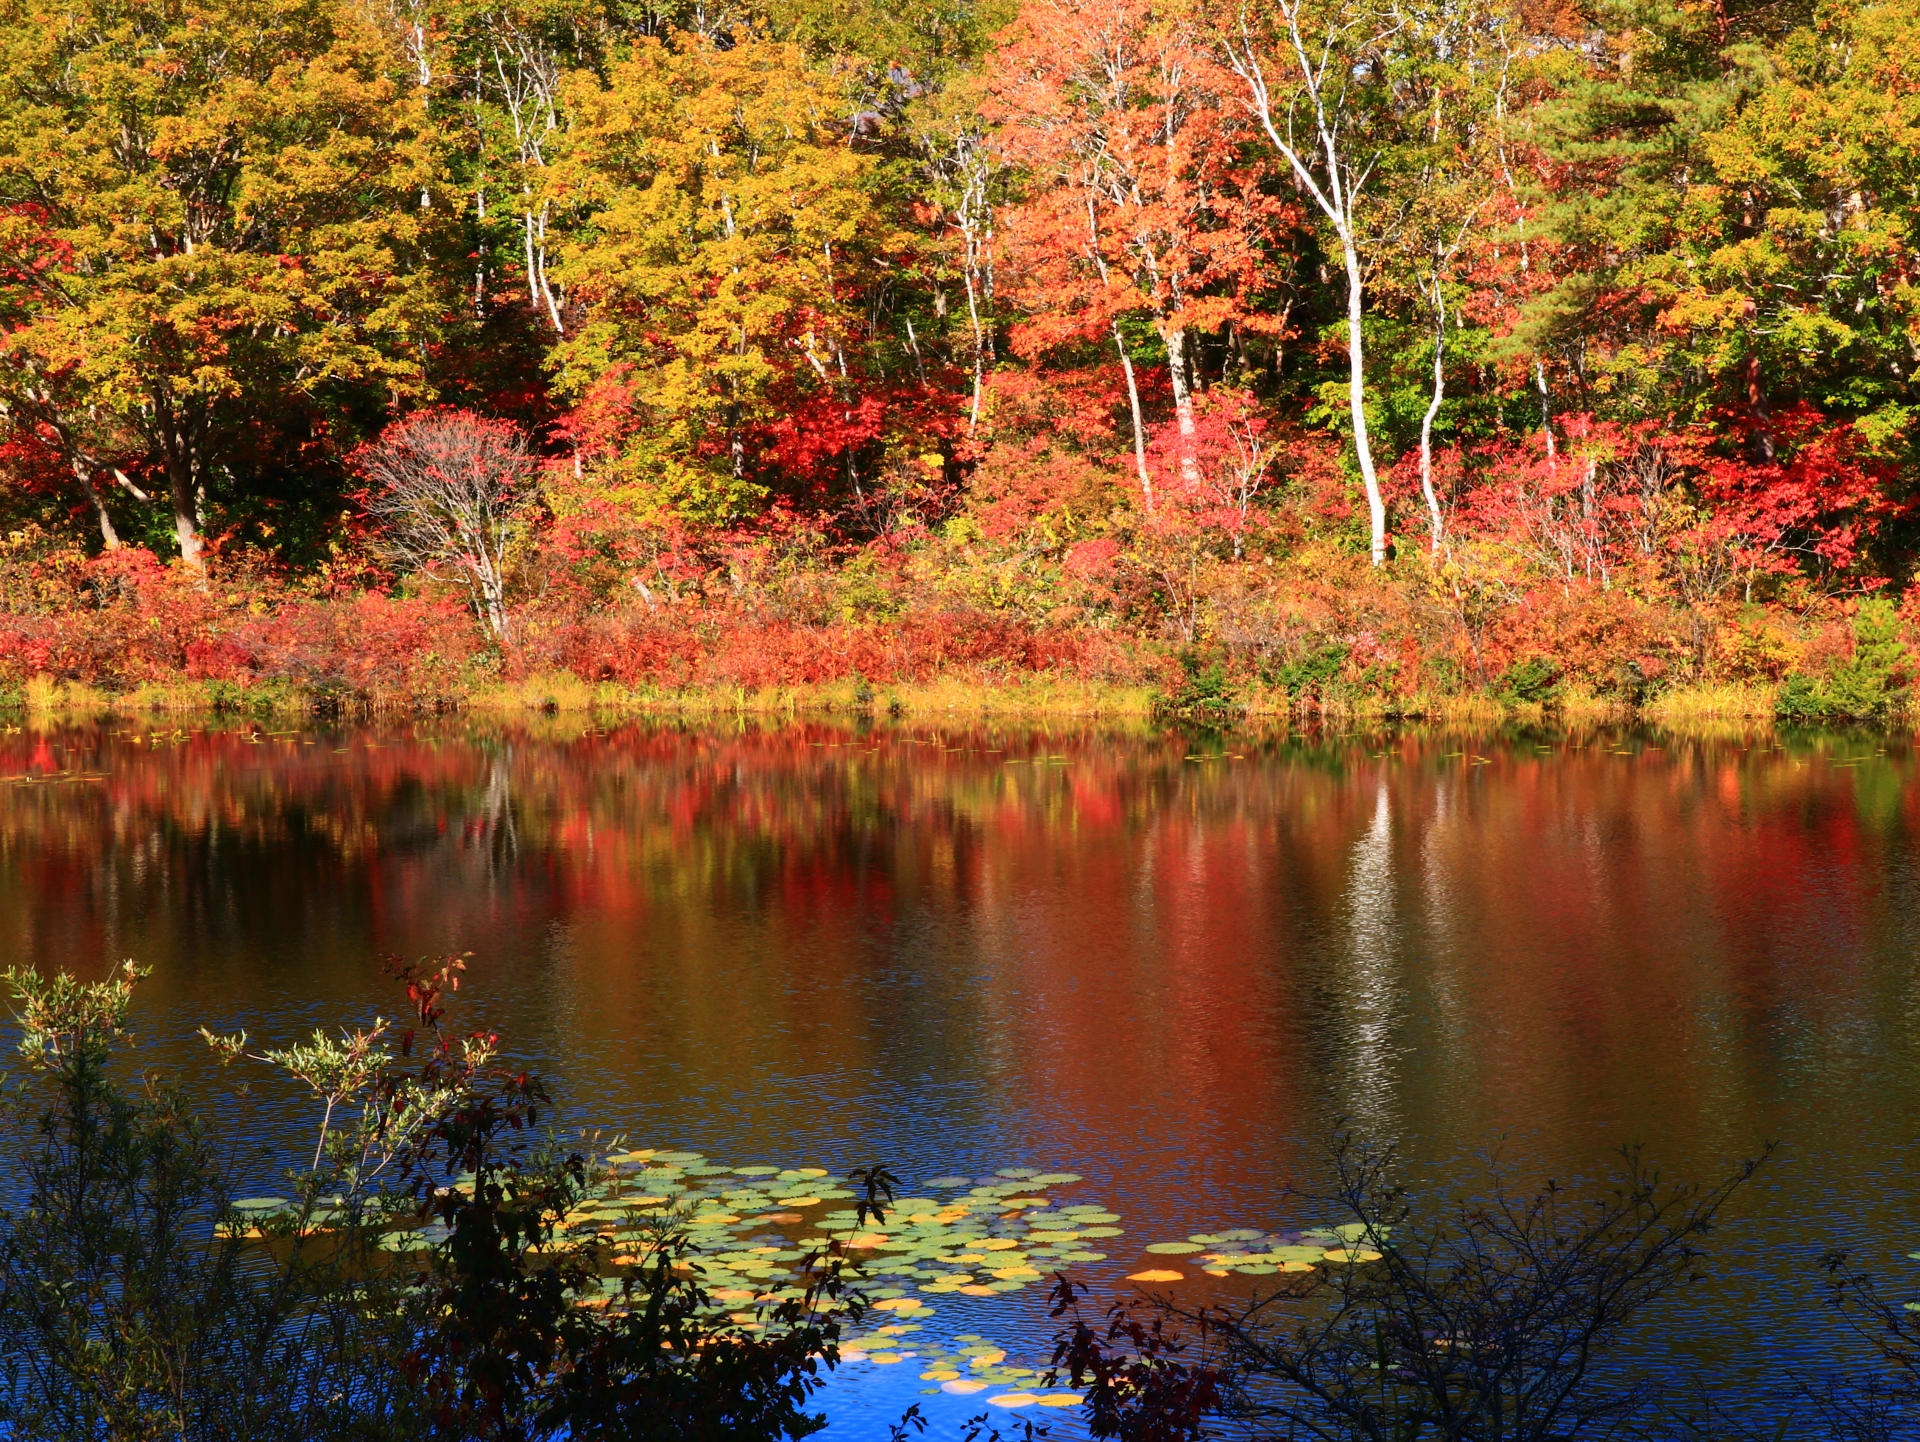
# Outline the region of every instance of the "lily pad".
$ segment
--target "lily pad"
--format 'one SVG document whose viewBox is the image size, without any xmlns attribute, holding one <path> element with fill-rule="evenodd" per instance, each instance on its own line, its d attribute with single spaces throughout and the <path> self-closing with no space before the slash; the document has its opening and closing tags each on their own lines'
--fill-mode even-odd
<svg viewBox="0 0 1920 1442">
<path fill-rule="evenodd" d="M 1164 1269 L 1150 1269 L 1134 1274 L 1130 1274 L 1126 1280 L 1149 1283 L 1164 1283 L 1185 1280 L 1185 1274 L 1177 1271 Z"/>
<path fill-rule="evenodd" d="M 1183 1255 L 1201 1252 L 1202 1246 L 1192 1242 L 1162 1242 L 1148 1245 L 1144 1250 L 1149 1253 L 1160 1255 Z"/>
</svg>

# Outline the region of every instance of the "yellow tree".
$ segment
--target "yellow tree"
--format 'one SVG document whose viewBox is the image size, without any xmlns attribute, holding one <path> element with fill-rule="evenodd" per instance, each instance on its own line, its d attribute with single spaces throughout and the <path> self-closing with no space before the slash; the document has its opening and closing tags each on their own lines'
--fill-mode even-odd
<svg viewBox="0 0 1920 1442">
<path fill-rule="evenodd" d="M 0 0 L 0 385 L 10 419 L 63 452 L 76 469 L 143 491 L 88 438 L 132 435 L 157 489 L 164 491 L 182 559 L 201 565 L 204 502 L 210 483 L 233 484 L 226 448 L 236 430 L 354 383 L 401 396 L 420 386 L 424 350 L 440 312 L 429 245 L 450 212 L 439 196 L 435 151 L 397 49 L 347 0 L 75 0 L 58 8 L 31 0 Z"/>
<path fill-rule="evenodd" d="M 809 69 L 800 48 L 743 33 L 725 45 L 694 35 L 642 39 L 600 79 L 584 73 L 570 79 L 565 99 L 573 124 L 550 183 L 575 218 L 560 271 L 572 295 L 587 306 L 587 321 L 556 351 L 563 387 L 578 395 L 611 374 L 623 375 L 647 427 L 646 481 L 656 498 L 691 516 L 722 520 L 752 503 L 770 466 L 821 476 L 829 466 L 859 492 L 859 451 L 878 434 L 881 409 L 866 356 L 869 328 L 865 306 L 877 259 L 904 242 L 879 217 L 868 183 L 874 161 L 850 145 L 841 96 Z"/>
</svg>

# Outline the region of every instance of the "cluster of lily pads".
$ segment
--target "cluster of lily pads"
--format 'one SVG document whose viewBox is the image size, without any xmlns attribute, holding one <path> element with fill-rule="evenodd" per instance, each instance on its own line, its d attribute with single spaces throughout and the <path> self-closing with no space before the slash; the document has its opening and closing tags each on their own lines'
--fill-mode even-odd
<svg viewBox="0 0 1920 1442">
<path fill-rule="evenodd" d="M 1340 1226 L 1274 1233 L 1251 1229 L 1195 1234 L 1183 1241 L 1149 1244 L 1145 1252 L 1158 1256 L 1194 1257 L 1204 1272 L 1214 1277 L 1271 1275 L 1279 1273 L 1306 1273 L 1328 1265 L 1354 1265 L 1380 1260 L 1383 1253 L 1365 1244 L 1375 1239 L 1364 1224 L 1352 1223 Z M 1167 1282 L 1184 1279 L 1187 1274 L 1164 1269 L 1132 1274 L 1129 1280 Z"/>
<path fill-rule="evenodd" d="M 1068 1264 L 1105 1261 L 1102 1245 L 1122 1233 L 1119 1216 L 1094 1202 L 1057 1205 L 1047 1190 L 1080 1181 L 1075 1173 L 1045 1173 L 1032 1168 L 1006 1168 L 986 1178 L 940 1177 L 922 1184 L 936 1195 L 899 1197 L 883 1223 L 860 1227 L 851 1213 L 828 1214 L 819 1225 L 828 1234 L 841 1234 L 866 1274 L 883 1284 L 866 1290 L 884 1308 L 915 1310 L 907 1301 L 911 1289 L 925 1296 L 957 1295 L 979 1297 L 1020 1290 Z"/>
<path fill-rule="evenodd" d="M 943 1176 L 920 1183 L 924 1195 L 898 1196 L 880 1219 L 861 1218 L 858 1195 L 820 1167 L 720 1166 L 699 1152 L 651 1149 L 617 1151 L 561 1224 L 558 1245 L 601 1240 L 614 1270 L 584 1306 L 610 1306 L 622 1291 L 624 1271 L 649 1260 L 659 1239 L 671 1232 L 685 1240 L 678 1266 L 697 1277 L 712 1309 L 749 1331 L 767 1325 L 765 1305 L 804 1296 L 803 1264 L 837 1239 L 857 1264 L 869 1310 L 863 1327 L 847 1329 L 842 1360 L 883 1366 L 913 1362 L 928 1391 L 970 1396 L 1003 1408 L 1072 1406 L 1080 1394 L 1043 1385 L 1038 1370 L 1007 1363 L 1008 1352 L 974 1332 L 942 1340 L 926 1335 L 921 1324 L 935 1315 L 934 1298 L 985 1298 L 1021 1290 L 1075 1264 L 1104 1262 L 1122 1218 L 1099 1203 L 1053 1194 L 1082 1180 L 1077 1174 L 1010 1166 L 985 1177 Z M 1211 1277 L 1263 1276 L 1378 1260 L 1362 1227 L 1290 1231 L 1228 1230 L 1148 1245 L 1149 1256 L 1180 1261 Z M 237 1204 L 245 1235 L 268 1235 L 289 1205 L 279 1198 L 252 1198 Z M 397 1252 L 439 1241 L 438 1223 L 396 1229 L 385 1242 Z M 1195 1273 L 1160 1266 L 1130 1274 L 1129 1280 L 1152 1284 L 1188 1281 Z M 324 1209 L 311 1220 L 324 1228 L 331 1215 Z"/>
<path fill-rule="evenodd" d="M 595 1236 L 610 1244 L 614 1267 L 641 1263 L 664 1227 L 676 1227 L 687 1240 L 683 1267 L 696 1272 L 718 1308 L 800 1296 L 799 1264 L 837 1238 L 858 1261 L 863 1276 L 879 1284 L 861 1289 L 878 1310 L 898 1321 L 933 1314 L 927 1295 L 985 1296 L 1019 1290 L 1066 1264 L 1105 1260 L 1097 1244 L 1121 1234 L 1117 1215 L 1094 1203 L 1055 1207 L 1044 1189 L 1080 1181 L 1075 1175 L 1012 1167 L 985 1178 L 942 1177 L 923 1185 L 946 1195 L 898 1197 L 881 1220 L 861 1224 L 854 1194 L 819 1167 L 719 1166 L 698 1152 L 643 1149 L 612 1153 L 602 1175 L 562 1221 L 560 1241 L 575 1243 Z M 290 1205 L 280 1198 L 250 1198 L 236 1204 L 248 1234 L 261 1236 Z M 437 1222 L 393 1231 L 387 1243 L 398 1252 L 439 1240 Z M 611 1275 L 602 1285 L 607 1296 L 619 1291 L 621 1278 Z M 324 1207 L 310 1219 L 323 1228 L 333 1215 Z"/>
<path fill-rule="evenodd" d="M 1047 1385 L 1046 1376 L 1038 1369 L 1009 1364 L 1006 1350 L 977 1333 L 958 1334 L 949 1341 L 913 1335 L 923 1331 L 917 1322 L 886 1325 L 842 1349 L 842 1361 L 853 1363 L 867 1362 L 876 1365 L 911 1363 L 919 1369 L 920 1380 L 935 1384 L 922 1390 L 929 1394 L 942 1393 L 960 1396 L 988 1393 L 982 1400 L 991 1405 L 1014 1410 L 1031 1406 L 1070 1407 L 1085 1400 L 1082 1393 Z"/>
</svg>

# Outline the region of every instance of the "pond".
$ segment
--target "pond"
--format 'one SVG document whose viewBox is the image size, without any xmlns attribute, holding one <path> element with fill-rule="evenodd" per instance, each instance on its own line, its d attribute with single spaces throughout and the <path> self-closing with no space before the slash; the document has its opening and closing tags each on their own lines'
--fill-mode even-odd
<svg viewBox="0 0 1920 1442">
<path fill-rule="evenodd" d="M 891 1166 L 918 1196 L 933 1177 L 991 1183 L 1006 1168 L 1078 1175 L 1047 1195 L 1120 1218 L 1075 1273 L 1105 1287 L 1157 1260 L 1144 1247 L 1197 1234 L 1304 1226 L 1283 1193 L 1339 1118 L 1397 1144 L 1429 1196 L 1474 1187 L 1478 1152 L 1498 1144 L 1531 1174 L 1595 1174 L 1619 1143 L 1643 1140 L 1668 1174 L 1713 1179 L 1772 1138 L 1784 1146 L 1715 1239 L 1715 1270 L 1653 1344 L 1685 1350 L 1753 1397 L 1781 1365 L 1816 1367 L 1828 1356 L 1814 1257 L 1839 1243 L 1904 1284 L 1920 1279 L 1909 1185 L 1920 1114 L 1920 878 L 1915 872 L 1920 773 L 1906 738 L 1542 730 L 1291 735 L 855 721 L 689 727 L 559 717 L 511 727 L 462 718 L 313 730 L 159 722 L 13 731 L 0 738 L 0 962 L 100 973 L 124 956 L 154 968 L 137 1004 L 143 1057 L 204 1074 L 194 1028 L 245 1029 L 269 1043 L 396 1009 L 378 956 L 473 953 L 461 1006 L 542 1071 L 570 1117 L 731 1166 Z M 916 1400 L 944 1427 L 980 1407 L 921 1376 L 971 1340 L 1043 1366 L 1053 1328 L 1038 1285 L 938 1297 L 933 1314 L 892 1340 L 904 1363 L 851 1365 L 825 1394 L 835 1438 L 877 1437 Z M 312 1115 L 291 1095 L 257 1090 L 244 1104 L 248 1134 L 310 1146 Z M 1183 1286 L 1247 1289 L 1255 1278 L 1208 1279 L 1177 1256 Z"/>
</svg>

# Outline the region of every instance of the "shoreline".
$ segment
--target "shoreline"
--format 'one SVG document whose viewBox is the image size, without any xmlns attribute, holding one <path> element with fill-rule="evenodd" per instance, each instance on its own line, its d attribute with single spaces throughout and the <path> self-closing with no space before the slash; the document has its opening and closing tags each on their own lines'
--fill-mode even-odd
<svg viewBox="0 0 1920 1442">
<path fill-rule="evenodd" d="M 1399 701 L 1330 697 L 1299 705 L 1286 688 L 1255 685 L 1203 705 L 1180 707 L 1155 688 L 1033 675 L 1013 679 L 956 675 L 921 683 L 876 684 L 855 680 L 749 689 L 745 687 L 660 689 L 587 682 L 567 672 L 470 687 L 449 695 L 352 695 L 273 680 L 245 686 L 223 681 L 154 682 L 117 694 L 76 682 L 37 677 L 0 705 L 0 717 L 30 721 L 202 717 L 369 720 L 385 717 L 451 715 L 496 718 L 567 715 L 615 718 L 928 720 L 953 719 L 1011 722 L 1108 721 L 1196 725 L 1214 729 L 1280 724 L 1314 730 L 1335 723 L 1379 726 L 1634 725 L 1668 728 L 1730 724 L 1775 726 L 1776 685 L 1715 684 L 1675 687 L 1636 705 L 1575 691 L 1548 702 L 1503 703 L 1487 696 L 1414 697 Z M 1899 731 L 1913 724 L 1905 708 L 1877 729 Z"/>
</svg>

